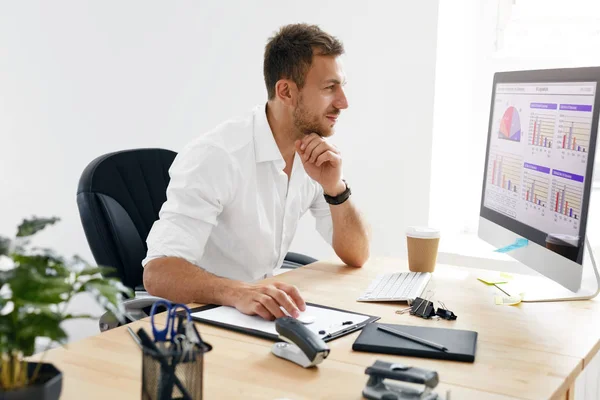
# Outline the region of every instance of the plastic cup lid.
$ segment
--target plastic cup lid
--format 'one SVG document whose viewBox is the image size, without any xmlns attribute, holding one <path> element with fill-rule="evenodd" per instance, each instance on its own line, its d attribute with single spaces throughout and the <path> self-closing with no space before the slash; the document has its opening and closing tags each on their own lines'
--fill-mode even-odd
<svg viewBox="0 0 600 400">
<path fill-rule="evenodd" d="M 440 238 L 440 230 L 432 228 L 426 227 L 409 227 L 406 231 L 406 235 L 410 237 L 417 238 L 422 238 L 431 239 Z"/>
</svg>

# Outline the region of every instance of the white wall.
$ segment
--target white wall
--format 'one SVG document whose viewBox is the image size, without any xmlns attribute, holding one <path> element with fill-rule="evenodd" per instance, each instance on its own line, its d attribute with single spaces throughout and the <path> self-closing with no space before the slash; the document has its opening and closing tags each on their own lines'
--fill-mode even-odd
<svg viewBox="0 0 600 400">
<path fill-rule="evenodd" d="M 262 60 L 265 41 L 279 26 L 294 22 L 314 22 L 343 41 L 346 48 L 345 65 L 349 83 L 347 89 L 350 107 L 340 120 L 334 141 L 344 153 L 345 175 L 374 230 L 373 255 L 400 255 L 405 251 L 402 231 L 406 225 L 428 223 L 437 12 L 438 1 L 415 2 L 317 1 L 288 2 L 274 1 L 206 1 L 198 2 L 118 1 L 84 2 L 72 1 L 1 2 L 0 7 L 0 234 L 13 235 L 19 221 L 27 215 L 60 216 L 64 221 L 38 238 L 40 244 L 52 246 L 65 255 L 77 253 L 93 262 L 78 216 L 75 195 L 79 175 L 90 160 L 106 152 L 135 147 L 162 147 L 178 150 L 189 141 L 224 120 L 242 113 L 267 99 L 262 77 Z M 333 254 L 315 233 L 310 216 L 303 220 L 291 249 L 322 258 Z"/>
<path fill-rule="evenodd" d="M 485 14 L 495 11 L 494 3 L 498 0 L 460 0 L 440 3 L 439 12 L 437 51 L 436 90 L 433 124 L 433 140 L 431 186 L 430 223 L 442 230 L 444 237 L 442 244 L 450 237 L 469 229 L 473 223 L 477 226 L 485 150 L 485 139 L 487 131 L 489 101 L 492 73 L 483 76 L 480 66 L 484 57 L 491 53 L 493 38 L 489 32 L 495 29 L 495 19 Z"/>
</svg>

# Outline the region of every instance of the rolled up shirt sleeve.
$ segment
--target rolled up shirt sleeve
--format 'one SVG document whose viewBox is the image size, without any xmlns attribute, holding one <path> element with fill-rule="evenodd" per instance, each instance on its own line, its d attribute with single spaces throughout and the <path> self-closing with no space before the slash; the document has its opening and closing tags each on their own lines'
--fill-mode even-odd
<svg viewBox="0 0 600 400">
<path fill-rule="evenodd" d="M 326 242 L 332 245 L 333 233 L 333 223 L 329 204 L 325 201 L 323 189 L 320 185 L 315 183 L 316 189 L 316 193 L 310 208 L 311 213 L 316 221 L 316 229 Z"/>
<path fill-rule="evenodd" d="M 160 210 L 159 219 L 153 225 L 147 239 L 148 252 L 146 258 L 141 262 L 144 267 L 150 260 L 162 257 L 178 257 L 198 266 L 203 256 L 206 243 L 213 229 L 218 223 L 218 218 L 224 207 L 233 196 L 236 178 L 234 161 L 225 150 L 214 144 L 200 141 L 188 147 L 178 154 L 169 170 L 170 180 L 167 191 L 167 199 Z"/>
</svg>

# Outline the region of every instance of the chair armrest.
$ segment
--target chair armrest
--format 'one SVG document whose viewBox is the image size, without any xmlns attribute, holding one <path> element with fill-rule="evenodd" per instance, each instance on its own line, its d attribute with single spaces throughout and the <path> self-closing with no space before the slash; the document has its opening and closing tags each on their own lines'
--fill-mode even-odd
<svg viewBox="0 0 600 400">
<path fill-rule="evenodd" d="M 309 264 L 315 262 L 319 261 L 318 260 L 309 256 L 303 254 L 292 252 L 288 252 L 285 257 L 284 260 L 290 261 L 290 262 L 303 265 Z"/>
<path fill-rule="evenodd" d="M 125 309 L 127 323 L 136 321 L 143 318 L 147 317 L 148 315 L 144 309 L 150 307 L 155 301 L 163 299 L 159 297 L 149 295 L 141 297 L 127 300 L 122 303 Z M 100 317 L 99 326 L 101 332 L 112 329 L 121 325 L 121 324 L 112 312 L 106 312 Z"/>
<path fill-rule="evenodd" d="M 288 252 L 285 257 L 281 267 L 283 268 L 292 269 L 296 268 L 318 261 L 318 260 L 300 253 Z"/>
</svg>

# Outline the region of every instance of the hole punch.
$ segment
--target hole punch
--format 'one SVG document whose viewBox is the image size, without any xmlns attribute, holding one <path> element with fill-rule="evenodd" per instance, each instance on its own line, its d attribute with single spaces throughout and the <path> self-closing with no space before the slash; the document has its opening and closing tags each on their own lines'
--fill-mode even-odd
<svg viewBox="0 0 600 400">
<path fill-rule="evenodd" d="M 447 392 L 445 397 L 434 391 L 439 382 L 439 376 L 437 372 L 420 368 L 376 360 L 374 364 L 368 367 L 365 372 L 369 377 L 367 383 L 362 392 L 363 397 L 367 399 L 384 400 L 450 400 L 449 391 Z"/>
</svg>

